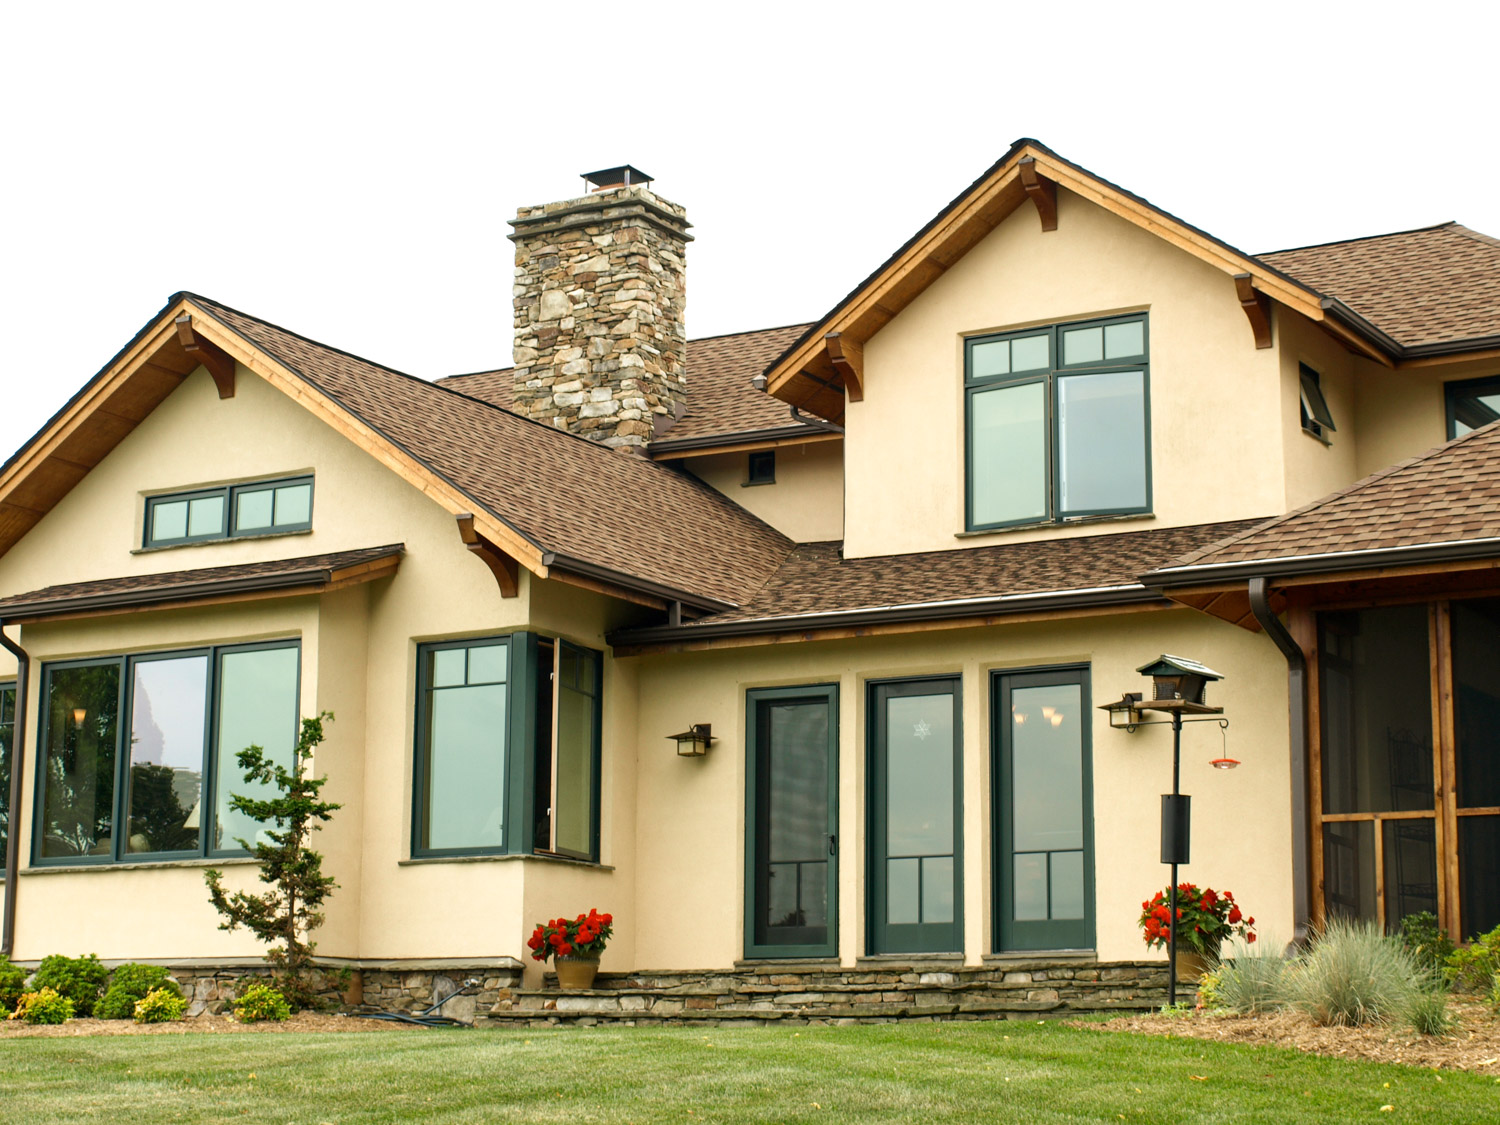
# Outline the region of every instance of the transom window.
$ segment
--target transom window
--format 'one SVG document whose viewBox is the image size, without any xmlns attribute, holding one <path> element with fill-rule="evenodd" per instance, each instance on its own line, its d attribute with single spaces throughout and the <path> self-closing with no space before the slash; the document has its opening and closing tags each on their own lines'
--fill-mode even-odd
<svg viewBox="0 0 1500 1125">
<path fill-rule="evenodd" d="M 1150 512 L 1147 317 L 1139 315 L 970 338 L 965 345 L 965 381 L 967 472 L 966 527 L 977 530 L 1099 516 Z"/>
<path fill-rule="evenodd" d="M 146 500 L 144 545 L 148 547 L 172 545 L 244 536 L 305 530 L 311 527 L 313 480 L 311 476 L 238 484 L 151 497 Z"/>
<path fill-rule="evenodd" d="M 229 808 L 231 794 L 266 797 L 263 787 L 245 782 L 235 755 L 252 745 L 260 746 L 272 760 L 291 767 L 299 718 L 299 645 L 293 641 L 59 663 L 45 666 L 34 858 L 35 863 L 95 863 L 234 854 L 243 850 L 240 839 L 255 843 L 264 826 Z"/>
<path fill-rule="evenodd" d="M 1448 427 L 1447 437 L 1451 440 L 1500 419 L 1500 376 L 1449 383 L 1445 389 L 1446 395 Z"/>
</svg>

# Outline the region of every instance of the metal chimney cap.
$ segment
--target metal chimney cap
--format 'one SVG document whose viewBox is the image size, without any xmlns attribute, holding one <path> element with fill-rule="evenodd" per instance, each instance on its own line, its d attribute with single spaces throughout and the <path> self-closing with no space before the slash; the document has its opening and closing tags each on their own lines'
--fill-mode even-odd
<svg viewBox="0 0 1500 1125">
<path fill-rule="evenodd" d="M 654 178 L 629 164 L 582 174 L 582 178 L 590 185 L 590 190 L 595 191 L 636 184 L 648 185 Z"/>
</svg>

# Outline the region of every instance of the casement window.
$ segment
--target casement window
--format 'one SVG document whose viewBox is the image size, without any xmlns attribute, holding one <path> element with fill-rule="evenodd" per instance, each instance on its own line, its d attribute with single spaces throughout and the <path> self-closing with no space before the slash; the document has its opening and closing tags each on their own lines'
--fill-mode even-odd
<svg viewBox="0 0 1500 1125">
<path fill-rule="evenodd" d="M 775 484 L 776 457 L 774 449 L 749 453 L 747 460 L 747 478 L 745 482 L 747 486 Z"/>
<path fill-rule="evenodd" d="M 6 861 L 9 833 L 10 776 L 14 735 L 16 691 L 15 683 L 0 684 L 0 866 Z"/>
<path fill-rule="evenodd" d="M 1337 430 L 1330 410 L 1322 392 L 1319 372 L 1305 364 L 1299 364 L 1299 409 L 1301 426 L 1304 431 L 1326 445 L 1331 445 L 1331 434 Z"/>
<path fill-rule="evenodd" d="M 532 853 L 591 860 L 598 859 L 602 656 L 597 652 L 529 633 L 419 645 L 412 854 L 416 857 Z"/>
<path fill-rule="evenodd" d="M 976 337 L 965 341 L 966 471 L 966 525 L 971 531 L 1151 511 L 1147 317 L 1138 315 Z"/>
<path fill-rule="evenodd" d="M 254 482 L 147 497 L 144 524 L 144 547 L 168 546 L 247 536 L 284 533 L 312 528 L 313 477 L 299 477 Z"/>
<path fill-rule="evenodd" d="M 1451 440 L 1500 419 L 1500 376 L 1447 383 L 1445 387 L 1447 415 L 1447 438 Z"/>
<path fill-rule="evenodd" d="M 291 767 L 298 727 L 300 650 L 297 641 L 288 641 L 57 663 L 44 666 L 33 860 L 37 864 L 132 862 L 237 854 L 244 850 L 239 840 L 255 843 L 264 826 L 230 809 L 231 795 L 264 796 L 265 788 L 245 782 L 235 755 L 251 745 L 260 746 L 272 760 Z"/>
</svg>

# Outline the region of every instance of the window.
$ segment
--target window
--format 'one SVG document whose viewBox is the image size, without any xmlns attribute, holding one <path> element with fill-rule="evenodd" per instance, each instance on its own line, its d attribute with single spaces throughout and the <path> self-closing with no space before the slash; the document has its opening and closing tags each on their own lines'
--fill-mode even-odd
<svg viewBox="0 0 1500 1125">
<path fill-rule="evenodd" d="M 602 682 L 602 656 L 597 652 L 526 632 L 513 635 L 419 645 L 413 832 L 413 854 L 420 857 L 535 852 L 597 860 Z"/>
<path fill-rule="evenodd" d="M 971 338 L 965 344 L 967 483 L 966 527 L 973 530 L 1150 511 L 1147 318 L 1141 315 Z"/>
<path fill-rule="evenodd" d="M 10 775 L 14 734 L 16 692 L 15 683 L 0 684 L 0 868 L 4 865 L 7 855 L 9 819 Z"/>
<path fill-rule="evenodd" d="M 748 458 L 746 486 L 775 484 L 775 450 L 770 450 L 749 453 Z"/>
<path fill-rule="evenodd" d="M 298 727 L 299 645 L 294 641 L 52 664 L 43 667 L 43 712 L 34 861 L 41 864 L 184 858 L 238 853 L 241 838 L 253 843 L 261 825 L 229 809 L 230 795 L 262 796 L 266 790 L 245 782 L 234 756 L 249 745 L 259 745 L 274 760 L 290 767 Z"/>
<path fill-rule="evenodd" d="M 1447 436 L 1450 440 L 1500 419 L 1500 376 L 1450 383 L 1445 386 L 1448 425 Z"/>
<path fill-rule="evenodd" d="M 146 500 L 144 545 L 148 547 L 174 545 L 243 536 L 287 532 L 311 528 L 313 478 L 309 476 L 243 484 L 150 497 Z"/>
<path fill-rule="evenodd" d="M 1330 434 L 1337 430 L 1321 389 L 1319 372 L 1305 364 L 1299 364 L 1300 404 L 1300 419 L 1302 429 L 1326 445 L 1331 445 Z"/>
</svg>

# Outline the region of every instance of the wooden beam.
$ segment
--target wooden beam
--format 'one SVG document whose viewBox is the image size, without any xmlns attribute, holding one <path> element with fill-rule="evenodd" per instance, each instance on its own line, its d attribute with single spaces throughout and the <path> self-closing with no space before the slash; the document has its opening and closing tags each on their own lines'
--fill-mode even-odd
<svg viewBox="0 0 1500 1125">
<path fill-rule="evenodd" d="M 503 598 L 517 598 L 519 591 L 519 570 L 517 561 L 506 554 L 477 532 L 474 525 L 474 514 L 460 511 L 455 517 L 461 538 L 470 551 L 485 563 L 495 578 Z"/>
<path fill-rule="evenodd" d="M 179 343 L 189 356 L 201 362 L 216 384 L 220 399 L 233 398 L 235 393 L 235 364 L 233 359 L 219 347 L 210 341 L 203 339 L 194 332 L 191 314 L 177 316 L 174 322 Z"/>
<path fill-rule="evenodd" d="M 1233 276 L 1238 298 L 1252 329 L 1257 349 L 1269 349 L 1272 345 L 1272 333 L 1269 297 L 1254 290 L 1251 273 L 1240 273 Z"/>
<path fill-rule="evenodd" d="M 863 398 L 863 344 L 838 332 L 830 332 L 823 338 L 829 359 L 836 373 L 842 378 L 849 401 L 860 402 Z"/>
<path fill-rule="evenodd" d="M 657 610 L 667 611 L 670 605 L 665 599 L 646 594 L 604 581 L 588 577 L 557 567 L 549 568 L 548 578 L 606 596 Z"/>
<path fill-rule="evenodd" d="M 1058 223 L 1056 182 L 1043 177 L 1037 172 L 1035 157 L 1025 156 L 1018 163 L 1019 172 L 1022 185 L 1028 197 L 1036 207 L 1039 215 L 1043 232 L 1056 231 Z"/>
</svg>

